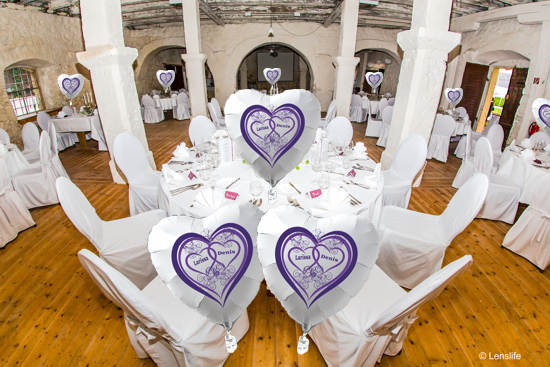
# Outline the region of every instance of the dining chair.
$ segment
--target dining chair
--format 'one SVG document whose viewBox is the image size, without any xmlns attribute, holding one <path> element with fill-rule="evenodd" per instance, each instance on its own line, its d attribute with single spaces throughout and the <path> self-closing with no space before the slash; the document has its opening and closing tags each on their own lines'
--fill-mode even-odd
<svg viewBox="0 0 550 367">
<path fill-rule="evenodd" d="M 72 108 L 68 106 L 64 106 L 62 109 L 62 112 L 65 113 L 66 116 L 70 116 L 74 115 L 74 111 L 73 108 Z"/>
<path fill-rule="evenodd" d="M 548 145 L 549 143 L 550 145 L 550 138 L 545 132 L 541 131 L 539 131 L 531 136 L 530 139 L 533 145 L 537 143 L 543 142 Z"/>
<path fill-rule="evenodd" d="M 69 147 L 74 145 L 78 140 L 76 133 L 67 132 L 69 133 L 57 133 L 56 136 L 57 143 L 55 148 L 61 151 Z M 43 111 L 39 111 L 37 115 L 37 121 L 38 125 L 42 131 L 49 131 L 49 125 L 52 118 L 49 114 Z"/>
<path fill-rule="evenodd" d="M 217 122 L 220 127 L 222 127 L 226 126 L 225 119 L 221 111 L 221 108 L 219 103 L 216 98 L 212 98 L 210 103 L 211 103 L 212 106 L 216 116 Z"/>
<path fill-rule="evenodd" d="M 386 106 L 382 114 L 382 125 L 380 133 L 380 136 L 376 144 L 378 146 L 386 147 L 387 141 L 389 134 L 391 122 L 393 114 L 393 111 L 394 107 L 392 106 Z"/>
<path fill-rule="evenodd" d="M 338 116 L 331 121 L 326 128 L 328 135 L 329 142 L 335 143 L 339 140 L 345 141 L 346 145 L 350 143 L 353 137 L 353 127 L 348 119 L 342 116 Z"/>
<path fill-rule="evenodd" d="M 218 118 L 211 103 L 209 102 L 208 101 L 207 107 L 213 123 L 215 124 L 217 129 L 219 129 L 221 128 L 219 122 L 218 123 Z"/>
<path fill-rule="evenodd" d="M 465 272 L 473 262 L 472 256 L 466 255 L 433 274 L 408 293 L 389 277 L 376 264 L 371 271 L 369 278 L 358 294 L 340 311 L 313 328 L 309 334 L 314 341 L 328 366 L 351 367 L 359 366 L 372 367 L 379 363 L 383 355 L 394 356 L 401 352 L 410 327 L 418 317 L 416 313 L 419 308 L 438 297 L 445 288 L 451 281 Z"/>
<path fill-rule="evenodd" d="M 116 164 L 124 174 L 129 184 L 129 197 L 130 215 L 134 215 L 159 208 L 157 196 L 158 186 L 161 173 L 152 169 L 149 163 L 144 147 L 138 139 L 129 133 L 121 133 L 115 138 L 113 151 Z"/>
<path fill-rule="evenodd" d="M 395 102 L 395 98 L 389 98 L 388 101 L 388 106 L 394 106 Z"/>
<path fill-rule="evenodd" d="M 392 205 L 407 209 L 411 194 L 413 180 L 423 166 L 426 160 L 427 150 L 426 142 L 421 135 L 415 134 L 408 137 L 404 140 L 399 145 L 392 163 L 389 170 L 383 171 L 384 178 L 383 201 L 383 206 Z"/>
<path fill-rule="evenodd" d="M 78 254 L 79 260 L 94 282 L 105 296 L 124 312 L 124 320 L 130 343 L 140 359 L 151 358 L 158 366 L 176 367 L 223 366 L 229 355 L 225 345 L 226 330 L 221 326 L 213 323 L 177 299 L 158 276 L 141 291 L 122 274 L 90 251 L 83 249 Z M 248 315 L 246 309 L 234 324 L 231 334 L 239 340 L 245 335 L 249 327 Z"/>
<path fill-rule="evenodd" d="M 210 141 L 212 137 L 216 130 L 215 126 L 211 120 L 205 116 L 200 115 L 193 118 L 189 126 L 189 137 L 191 142 L 194 146 L 205 140 Z"/>
<path fill-rule="evenodd" d="M 365 122 L 363 115 L 362 102 L 363 104 L 362 98 L 358 95 L 356 94 L 352 96 L 352 97 L 350 109 L 350 121 L 360 123 Z"/>
<path fill-rule="evenodd" d="M 394 206 L 387 206 L 383 208 L 378 229 L 380 236 L 380 251 L 376 264 L 390 277 L 401 286 L 410 289 L 416 286 L 441 268 L 447 247 L 451 244 L 452 240 L 470 224 L 479 212 L 485 200 L 489 185 L 489 179 L 483 174 L 476 174 L 467 181 L 455 194 L 441 215 L 431 215 L 413 211 Z"/>
<path fill-rule="evenodd" d="M 39 143 L 40 139 L 40 134 L 38 129 L 34 123 L 28 122 L 23 126 L 21 134 L 24 147 L 23 154 L 29 163 L 38 162 L 40 157 Z"/>
<path fill-rule="evenodd" d="M 325 118 L 321 118 L 321 120 L 320 127 L 324 129 L 325 129 L 328 124 L 333 120 L 336 114 L 336 110 L 337 108 L 336 104 L 336 100 L 332 100 L 327 110 L 327 114 L 326 114 Z"/>
<path fill-rule="evenodd" d="M 371 105 L 369 100 L 366 97 L 365 99 L 367 102 L 367 125 L 365 133 L 365 136 L 380 138 L 380 133 L 382 128 L 383 120 L 372 117 Z"/>
<path fill-rule="evenodd" d="M 177 104 L 177 105 L 173 107 L 173 115 L 175 119 L 180 120 L 185 120 L 190 118 L 189 104 L 189 100 L 187 94 L 185 93 L 179 93 L 176 98 Z"/>
<path fill-rule="evenodd" d="M 472 154 L 472 130 L 468 125 L 467 132 L 465 138 L 465 150 L 461 165 L 459 169 L 456 174 L 451 186 L 458 189 L 474 174 L 474 158 Z"/>
<path fill-rule="evenodd" d="M 487 123 L 487 124 L 482 132 L 477 132 L 471 131 L 471 142 L 477 141 L 480 137 L 487 137 L 488 134 L 491 128 L 499 123 L 500 117 L 498 116 L 492 116 L 492 117 Z M 466 144 L 466 135 L 463 135 L 456 148 L 454 154 L 459 158 L 463 158 L 465 154 Z"/>
<path fill-rule="evenodd" d="M 377 117 L 378 119 L 382 119 L 382 114 L 384 110 L 388 105 L 388 101 L 387 98 L 382 98 L 379 103 L 378 108 Z"/>
<path fill-rule="evenodd" d="M 58 147 L 57 145 L 59 140 L 59 136 L 56 132 L 55 126 L 53 123 L 49 123 L 48 135 L 49 135 L 51 141 L 52 157 L 52 164 L 57 173 L 60 177 L 64 177 L 69 178 L 69 177 L 59 157 L 58 152 Z"/>
<path fill-rule="evenodd" d="M 4 142 L 6 144 L 10 144 L 10 139 L 9 135 L 5 130 L 1 129 L 0 130 L 0 142 Z"/>
<path fill-rule="evenodd" d="M 427 153 L 427 159 L 431 159 L 433 158 L 439 161 L 446 163 L 448 157 L 450 140 L 455 128 L 456 124 L 454 120 L 451 116 L 445 115 L 437 114 L 435 123 L 431 135 Z"/>
<path fill-rule="evenodd" d="M 142 98 L 142 105 L 144 106 L 144 110 L 143 114 L 145 123 L 158 123 L 165 119 L 164 112 L 162 107 L 156 107 L 155 102 L 150 96 L 144 95 Z M 158 98 L 157 94 L 154 96 Z"/>
</svg>

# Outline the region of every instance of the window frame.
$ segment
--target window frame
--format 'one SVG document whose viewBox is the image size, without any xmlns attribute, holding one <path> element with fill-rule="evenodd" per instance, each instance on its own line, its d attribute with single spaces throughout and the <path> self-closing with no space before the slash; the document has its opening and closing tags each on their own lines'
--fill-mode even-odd
<svg viewBox="0 0 550 367">
<path fill-rule="evenodd" d="M 32 114 L 44 110 L 43 100 L 38 80 L 35 69 L 22 67 L 15 67 L 17 68 L 6 69 L 4 72 L 4 79 L 6 92 L 11 105 L 16 117 Z M 20 103 L 16 104 L 18 100 Z"/>
</svg>

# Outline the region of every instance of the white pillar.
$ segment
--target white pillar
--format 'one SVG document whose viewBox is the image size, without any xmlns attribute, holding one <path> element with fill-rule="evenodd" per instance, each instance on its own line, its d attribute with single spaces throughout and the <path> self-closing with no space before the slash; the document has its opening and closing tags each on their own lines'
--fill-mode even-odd
<svg viewBox="0 0 550 367">
<path fill-rule="evenodd" d="M 186 46 L 186 54 L 182 54 L 182 58 L 185 62 L 188 81 L 188 87 L 190 103 L 193 116 L 201 115 L 208 116 L 207 107 L 207 95 L 205 71 L 205 63 L 208 56 L 202 53 L 201 42 L 200 24 L 199 5 L 197 0 L 182 0 L 184 31 Z"/>
<path fill-rule="evenodd" d="M 449 53 L 460 43 L 461 35 L 448 31 L 452 0 L 414 0 L 411 30 L 399 33 L 397 40 L 404 52 L 404 56 L 401 67 L 392 121 L 386 149 L 382 155 L 381 163 L 384 169 L 388 169 L 391 164 L 398 146 L 405 138 L 413 134 L 420 134 L 429 142 L 430 135 L 440 98 L 446 70 L 446 61 Z"/>
<path fill-rule="evenodd" d="M 246 58 L 242 63 L 240 69 L 240 88 L 241 90 L 246 89 L 248 89 L 247 80 L 247 67 Z"/>
<path fill-rule="evenodd" d="M 355 52 L 359 7 L 359 0 L 344 0 L 342 7 L 340 30 L 340 43 L 339 56 L 335 57 L 334 62 L 336 67 L 335 98 L 337 102 L 337 115 L 345 117 L 349 119 L 350 115 L 350 108 L 353 90 L 355 75 L 355 68 L 360 59 L 354 56 Z"/>
<path fill-rule="evenodd" d="M 306 80 L 307 72 L 308 68 L 306 62 L 302 59 L 304 58 L 299 57 L 300 62 L 299 67 L 300 72 L 299 87 L 300 89 L 304 89 L 304 91 L 307 87 Z"/>
<path fill-rule="evenodd" d="M 140 107 L 132 65 L 138 55 L 138 50 L 131 48 L 125 47 L 123 38 L 121 8 L 120 1 L 104 0 L 80 0 L 82 28 L 86 51 L 77 53 L 77 58 L 80 63 L 90 70 L 95 95 L 104 133 L 111 158 L 109 163 L 113 179 L 117 183 L 125 183 L 117 171 L 112 153 L 114 141 L 117 135 L 123 132 L 128 132 L 140 140 L 146 150 L 151 166 L 156 169 L 152 153 L 149 149 L 141 116 Z"/>
</svg>

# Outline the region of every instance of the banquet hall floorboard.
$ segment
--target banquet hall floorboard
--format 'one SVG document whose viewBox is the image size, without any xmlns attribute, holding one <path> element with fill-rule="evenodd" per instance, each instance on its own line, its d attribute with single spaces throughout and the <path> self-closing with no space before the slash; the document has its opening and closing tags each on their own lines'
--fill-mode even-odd
<svg viewBox="0 0 550 367">
<path fill-rule="evenodd" d="M 70 222 L 59 205 L 30 210 L 37 226 L 20 233 L 19 237 L 0 251 L 0 366 L 154 366 L 152 359 L 139 360 L 130 345 L 124 325 L 122 312 L 103 296 L 77 260 L 77 251 L 85 248 L 97 253 L 93 246 Z M 446 252 L 444 265 L 469 253 L 475 258 L 472 267 L 448 286 L 437 299 L 423 306 L 405 341 L 402 353 L 394 357 L 383 356 L 380 366 L 476 365 L 533 366 L 550 366 L 550 271 L 541 273 L 526 260 L 499 246 L 511 225 L 476 218 L 452 243 Z M 313 342 L 308 353 L 299 357 L 296 351 L 296 343 L 301 332 L 300 328 L 285 312 L 279 303 L 262 284 L 258 295 L 248 308 L 250 328 L 225 366 L 326 366 L 325 362 Z M 112 220 L 129 216 L 127 185 L 113 185 L 108 167 L 109 153 L 95 150 L 78 150 L 72 147 L 60 153 L 60 157 L 71 178 L 88 198 L 103 220 Z M 441 214 L 456 191 L 450 186 L 461 162 L 451 153 L 447 165 L 430 159 L 424 172 L 421 185 L 413 190 L 409 209 L 431 214 Z M 159 169 L 170 157 L 176 145 L 182 141 L 189 143 L 187 132 L 189 121 L 168 120 L 161 123 L 145 125 L 149 145 Z M 354 141 L 365 141 L 370 156 L 378 162 L 383 149 L 375 146 L 376 139 L 364 138 L 365 124 L 354 124 Z M 481 353 L 520 353 L 521 360 L 480 360 Z M 98 147 L 93 141 L 88 145 Z"/>
</svg>

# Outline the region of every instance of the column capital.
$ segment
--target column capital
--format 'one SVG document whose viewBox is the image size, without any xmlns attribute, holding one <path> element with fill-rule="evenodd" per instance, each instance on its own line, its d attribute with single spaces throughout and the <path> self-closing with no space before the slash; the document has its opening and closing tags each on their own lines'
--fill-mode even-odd
<svg viewBox="0 0 550 367">
<path fill-rule="evenodd" d="M 181 56 L 183 60 L 187 63 L 187 62 L 194 63 L 205 63 L 207 59 L 207 55 L 205 54 L 182 54 Z"/>
<path fill-rule="evenodd" d="M 107 46 L 91 48 L 85 51 L 76 53 L 77 60 L 84 66 L 89 69 L 99 66 L 126 65 L 132 65 L 138 56 L 138 52 L 136 48 L 123 47 L 119 47 L 108 45 Z"/>
<path fill-rule="evenodd" d="M 343 66 L 341 67 L 349 66 L 354 67 L 359 63 L 360 59 L 359 57 L 358 57 L 337 56 L 333 58 L 333 61 L 336 66 Z"/>
<path fill-rule="evenodd" d="M 404 52 L 409 51 L 426 50 L 439 51 L 445 54 L 445 60 L 448 53 L 452 51 L 456 46 L 460 44 L 461 38 L 461 34 L 437 29 L 421 27 L 402 32 L 397 35 L 397 41 Z"/>
</svg>

